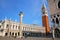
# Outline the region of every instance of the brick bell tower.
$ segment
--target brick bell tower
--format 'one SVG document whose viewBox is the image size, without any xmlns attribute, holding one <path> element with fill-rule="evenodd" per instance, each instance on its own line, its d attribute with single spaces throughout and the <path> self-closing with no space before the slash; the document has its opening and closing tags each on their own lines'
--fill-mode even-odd
<svg viewBox="0 0 60 40">
<path fill-rule="evenodd" d="M 42 26 L 45 27 L 46 33 L 47 35 L 50 31 L 50 28 L 48 19 L 48 15 L 45 4 L 43 4 L 42 7 Z"/>
</svg>

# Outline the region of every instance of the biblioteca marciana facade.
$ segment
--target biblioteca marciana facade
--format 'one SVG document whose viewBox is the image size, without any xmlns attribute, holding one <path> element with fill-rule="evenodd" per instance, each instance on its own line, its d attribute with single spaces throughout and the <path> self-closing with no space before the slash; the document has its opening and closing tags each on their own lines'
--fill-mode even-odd
<svg viewBox="0 0 60 40">
<path fill-rule="evenodd" d="M 15 22 L 11 20 L 7 20 L 7 19 L 0 21 L 0 36 L 17 36 L 17 37 L 20 36 L 20 31 L 23 31 L 21 33 L 23 33 L 23 36 L 31 34 L 29 35 L 38 34 L 38 33 L 45 33 L 45 28 L 44 27 L 41 27 L 37 25 L 36 24 L 30 25 L 30 24 L 22 24 L 22 27 L 21 30 L 20 30 L 20 23 L 17 22 Z M 22 35 L 22 34 L 21 35 Z"/>
</svg>

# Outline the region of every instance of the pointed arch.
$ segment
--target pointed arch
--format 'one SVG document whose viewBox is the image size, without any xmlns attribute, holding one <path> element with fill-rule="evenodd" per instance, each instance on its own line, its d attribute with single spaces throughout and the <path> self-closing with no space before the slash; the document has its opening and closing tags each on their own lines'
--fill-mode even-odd
<svg viewBox="0 0 60 40">
<path fill-rule="evenodd" d="M 58 8 L 60 8 L 60 0 L 58 2 Z"/>
</svg>

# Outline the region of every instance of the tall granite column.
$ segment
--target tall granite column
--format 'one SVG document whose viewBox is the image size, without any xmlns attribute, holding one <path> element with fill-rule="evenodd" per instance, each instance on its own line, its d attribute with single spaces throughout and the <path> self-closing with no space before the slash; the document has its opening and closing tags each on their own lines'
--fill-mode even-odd
<svg viewBox="0 0 60 40">
<path fill-rule="evenodd" d="M 23 31 L 22 33 L 23 29 L 22 31 L 23 26 L 22 23 L 23 12 L 20 12 L 19 17 L 20 15 L 20 27 L 19 28 L 20 38 L 23 37 Z"/>
</svg>

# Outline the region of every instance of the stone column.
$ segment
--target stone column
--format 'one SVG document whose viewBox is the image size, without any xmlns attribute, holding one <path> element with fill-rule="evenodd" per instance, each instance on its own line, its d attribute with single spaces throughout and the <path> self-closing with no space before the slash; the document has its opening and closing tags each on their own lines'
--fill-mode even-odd
<svg viewBox="0 0 60 40">
<path fill-rule="evenodd" d="M 7 20 L 5 16 L 3 28 L 4 29 L 2 37 L 3 36 L 5 36 L 6 24 L 7 24 L 6 21 Z"/>
<path fill-rule="evenodd" d="M 17 35 L 18 37 L 18 33 L 17 31 Z"/>
<path fill-rule="evenodd" d="M 56 18 L 54 18 L 54 22 L 55 22 L 53 25 L 55 26 L 52 27 L 56 27 L 56 19 Z"/>
<path fill-rule="evenodd" d="M 9 20 L 9 23 L 8 32 L 8 36 L 10 36 L 10 32 L 9 34 L 10 30 L 10 24 L 11 26 L 10 22 Z"/>
<path fill-rule="evenodd" d="M 58 20 L 59 22 L 59 18 L 58 16 Z M 59 23 L 58 26 L 59 28 Z"/>
<path fill-rule="evenodd" d="M 23 36 L 22 30 L 23 32 L 22 28 L 23 28 L 22 22 L 23 12 L 20 12 L 19 17 L 20 15 L 20 26 L 19 28 L 20 38 L 24 37 Z"/>
<path fill-rule="evenodd" d="M 15 37 L 15 32 L 14 35 Z"/>
<path fill-rule="evenodd" d="M 9 21 L 8 32 L 8 36 L 10 36 L 11 25 L 12 27 L 11 18 Z"/>
<path fill-rule="evenodd" d="M 59 27 L 60 25 L 60 16 L 59 18 Z"/>
<path fill-rule="evenodd" d="M 55 32 L 54 31 L 55 31 L 53 27 L 53 39 L 54 40 L 55 36 Z"/>
<path fill-rule="evenodd" d="M 53 40 L 54 40 L 55 36 L 55 32 L 56 22 L 56 18 L 54 18 L 55 23 L 53 25 L 53 31 L 52 29 L 53 36 Z"/>
</svg>

